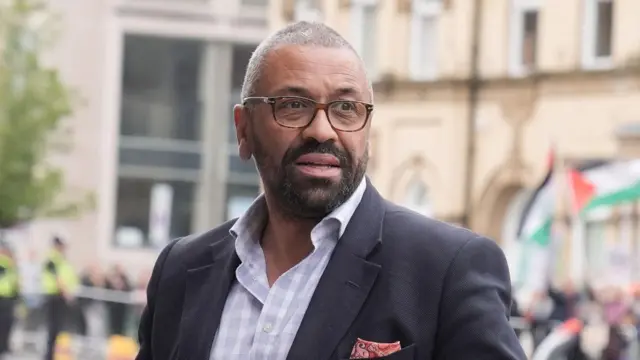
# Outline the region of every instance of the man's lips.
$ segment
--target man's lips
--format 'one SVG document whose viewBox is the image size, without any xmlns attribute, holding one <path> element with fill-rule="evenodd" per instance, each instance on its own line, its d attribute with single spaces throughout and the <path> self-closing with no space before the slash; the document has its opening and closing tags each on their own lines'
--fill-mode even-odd
<svg viewBox="0 0 640 360">
<path fill-rule="evenodd" d="M 297 165 L 314 166 L 335 167 L 340 167 L 340 162 L 338 158 L 330 154 L 312 153 L 300 156 L 295 163 Z"/>
</svg>

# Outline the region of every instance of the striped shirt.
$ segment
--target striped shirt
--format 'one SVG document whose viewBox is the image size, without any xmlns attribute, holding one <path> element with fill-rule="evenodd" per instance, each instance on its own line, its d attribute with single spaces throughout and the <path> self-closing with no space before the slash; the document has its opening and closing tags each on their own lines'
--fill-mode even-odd
<svg viewBox="0 0 640 360">
<path fill-rule="evenodd" d="M 287 356 L 314 292 L 338 240 L 342 236 L 366 189 L 366 181 L 364 177 L 361 183 L 349 199 L 318 223 L 311 231 L 311 239 L 314 249 L 306 258 L 280 276 L 270 288 L 268 284 L 264 254 L 260 245 L 260 239 L 266 220 L 266 202 L 261 195 L 238 220 L 230 230 L 231 235 L 235 237 L 235 248 L 241 263 L 236 270 L 236 279 L 227 297 L 220 324 L 213 343 L 210 360 L 284 360 Z"/>
</svg>

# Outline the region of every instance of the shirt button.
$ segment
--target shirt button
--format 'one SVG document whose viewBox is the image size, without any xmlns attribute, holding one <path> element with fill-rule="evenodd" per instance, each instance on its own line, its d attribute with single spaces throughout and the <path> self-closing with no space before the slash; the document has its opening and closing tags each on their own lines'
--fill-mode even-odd
<svg viewBox="0 0 640 360">
<path fill-rule="evenodd" d="M 270 333 L 272 330 L 272 326 L 271 324 L 267 324 L 262 328 L 263 332 L 268 333 Z"/>
</svg>

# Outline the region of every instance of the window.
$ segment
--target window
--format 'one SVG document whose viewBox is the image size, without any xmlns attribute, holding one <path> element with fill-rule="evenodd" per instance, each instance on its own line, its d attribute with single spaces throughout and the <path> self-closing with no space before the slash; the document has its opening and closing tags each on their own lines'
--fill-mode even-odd
<svg viewBox="0 0 640 360">
<path fill-rule="evenodd" d="M 198 100 L 201 76 L 200 72 L 204 43 L 199 41 L 180 39 L 172 39 L 147 36 L 125 35 L 123 70 L 121 121 L 121 134 L 127 136 L 198 141 L 200 137 L 200 108 Z"/>
<path fill-rule="evenodd" d="M 195 183 L 183 181 L 167 181 L 121 177 L 118 179 L 115 241 L 117 246 L 128 247 L 161 247 L 167 244 L 162 242 L 178 237 L 190 234 L 194 204 Z M 150 236 L 151 224 L 154 224 L 153 234 L 166 234 L 165 240 L 160 236 Z"/>
<path fill-rule="evenodd" d="M 353 0 L 351 11 L 351 22 L 354 46 L 365 63 L 366 70 L 370 78 L 374 79 L 378 76 L 376 59 L 377 57 L 377 33 L 378 29 L 377 24 L 377 0 Z"/>
<path fill-rule="evenodd" d="M 415 80 L 430 80 L 435 78 L 437 74 L 438 46 L 438 31 L 439 17 L 442 7 L 441 0 L 413 0 L 412 9 L 411 39 L 410 56 L 411 62 L 410 67 L 411 77 Z"/>
<path fill-rule="evenodd" d="M 583 31 L 583 65 L 587 68 L 606 68 L 611 66 L 611 58 L 613 50 L 614 9 L 614 0 L 585 0 L 585 15 Z"/>
<path fill-rule="evenodd" d="M 409 184 L 405 192 L 404 198 L 402 202 L 404 206 L 423 215 L 431 217 L 433 216 L 433 210 L 427 187 L 416 175 Z"/>
<path fill-rule="evenodd" d="M 245 212 L 260 193 L 260 189 L 259 185 L 244 185 L 230 184 L 227 188 L 226 215 L 226 219 L 229 220 L 239 217 Z"/>
<path fill-rule="evenodd" d="M 297 0 L 295 4 L 294 17 L 296 21 L 322 22 L 322 13 L 319 5 L 317 0 Z"/>
<path fill-rule="evenodd" d="M 539 10 L 539 0 L 513 0 L 512 15 L 512 26 L 510 50 L 510 70 L 513 75 L 526 75 L 535 69 L 537 58 Z"/>
</svg>

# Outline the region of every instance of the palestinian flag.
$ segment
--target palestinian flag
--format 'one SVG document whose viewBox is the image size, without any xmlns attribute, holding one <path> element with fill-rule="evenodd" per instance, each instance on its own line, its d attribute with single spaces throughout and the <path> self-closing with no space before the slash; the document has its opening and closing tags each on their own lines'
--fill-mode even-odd
<svg viewBox="0 0 640 360">
<path fill-rule="evenodd" d="M 572 197 L 572 208 L 575 214 L 581 215 L 592 210 L 602 207 L 615 206 L 621 204 L 637 201 L 640 197 L 640 160 L 625 161 L 601 162 L 593 166 L 589 166 L 570 170 L 568 174 Z"/>
<path fill-rule="evenodd" d="M 555 187 L 553 183 L 554 163 L 554 155 L 553 150 L 549 155 L 547 172 L 544 178 L 534 191 L 529 200 L 524 207 L 518 227 L 517 238 L 522 241 L 527 241 L 536 243 L 540 245 L 545 246 L 550 241 L 550 232 L 555 208 L 556 194 Z"/>
<path fill-rule="evenodd" d="M 554 181 L 554 152 L 550 151 L 547 174 L 535 190 L 523 210 L 518 228 L 517 236 L 520 241 L 521 256 L 519 273 L 517 277 L 519 284 L 527 288 L 539 289 L 545 286 L 548 278 L 550 261 L 553 217 L 555 209 L 556 197 L 556 191 Z"/>
</svg>

